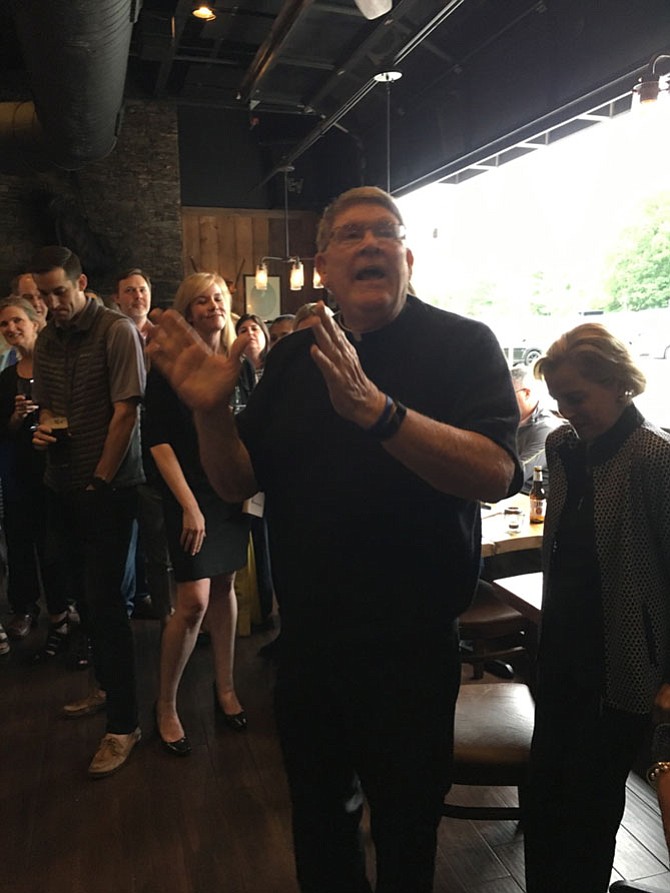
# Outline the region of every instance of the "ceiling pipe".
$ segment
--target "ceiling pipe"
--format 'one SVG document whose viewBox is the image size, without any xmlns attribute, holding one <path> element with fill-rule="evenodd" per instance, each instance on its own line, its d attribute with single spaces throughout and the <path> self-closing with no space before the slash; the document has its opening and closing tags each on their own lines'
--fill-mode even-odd
<svg viewBox="0 0 670 893">
<path fill-rule="evenodd" d="M 92 10 L 90 0 L 14 0 L 13 5 L 18 38 L 27 69 L 39 128 L 32 132 L 38 141 L 41 129 L 43 146 L 51 162 L 66 170 L 77 170 L 108 155 L 114 148 L 120 126 L 126 72 L 132 28 L 139 14 L 142 0 L 98 0 Z M 7 109 L 0 120 L 12 122 L 12 136 L 16 135 L 16 109 Z M 31 130 L 22 124 L 19 130 L 24 138 Z M 26 109 L 20 116 L 22 120 L 33 114 Z"/>
<path fill-rule="evenodd" d="M 252 191 L 261 188 L 286 166 L 291 165 L 333 126 L 361 101 L 377 85 L 373 75 L 354 95 L 350 97 L 333 113 L 313 129 L 288 155 L 284 156 L 281 160 L 263 180 L 256 185 Z M 414 36 L 404 44 L 382 68 L 393 68 L 417 48 L 466 0 L 451 0 L 424 26 L 419 35 Z M 381 23 L 371 37 L 360 46 L 352 58 L 353 63 L 367 55 L 372 43 L 386 25 Z M 321 96 L 327 93 L 332 88 L 334 79 L 331 78 L 327 85 L 321 90 L 316 98 L 308 103 L 309 108 L 314 108 Z M 412 7 L 412 0 L 405 0 L 396 7 L 391 15 L 397 20 L 405 7 Z M 346 68 L 353 67 L 350 61 Z M 337 77 L 344 72 L 339 71 Z"/>
<path fill-rule="evenodd" d="M 277 60 L 293 29 L 301 17 L 312 4 L 314 0 L 288 0 L 282 6 L 281 10 L 272 27 L 270 34 L 259 48 L 240 85 L 238 98 L 241 102 L 250 104 L 252 109 L 258 101 L 253 98 L 261 82 Z"/>
</svg>

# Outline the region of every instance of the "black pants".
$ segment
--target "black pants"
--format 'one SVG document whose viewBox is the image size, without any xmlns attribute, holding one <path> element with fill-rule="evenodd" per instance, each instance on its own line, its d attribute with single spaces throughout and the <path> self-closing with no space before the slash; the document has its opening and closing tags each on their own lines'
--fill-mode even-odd
<svg viewBox="0 0 670 893">
<path fill-rule="evenodd" d="M 45 566 L 46 521 L 45 512 L 45 490 L 41 488 L 23 494 L 17 498 L 7 498 L 5 508 L 5 530 L 9 573 L 8 586 L 8 600 L 13 613 L 37 615 L 41 588 L 43 583 L 48 612 L 55 615 L 63 613 L 68 608 L 67 596 L 51 586 L 48 570 Z"/>
<path fill-rule="evenodd" d="M 650 726 L 650 717 L 601 707 L 599 695 L 586 691 L 543 692 L 540 680 L 531 757 L 531 770 L 524 825 L 527 893 L 606 893 L 610 880 L 617 831 L 624 811 L 626 780 Z"/>
<path fill-rule="evenodd" d="M 125 734 L 134 730 L 137 724 L 137 711 L 134 650 L 132 633 L 122 592 L 122 582 L 134 519 L 137 513 L 137 493 L 135 487 L 104 491 L 80 491 L 64 494 L 47 491 L 47 554 L 51 571 L 62 587 L 71 586 L 92 642 L 94 664 L 98 685 L 107 693 L 107 732 Z"/>
<path fill-rule="evenodd" d="M 377 861 L 377 893 L 432 893 L 436 842 L 442 800 L 449 786 L 453 746 L 453 715 L 460 677 L 457 636 L 392 645 L 383 643 L 325 653 L 301 661 L 289 652 L 279 668 L 276 696 L 277 719 L 292 800 L 294 845 L 298 879 L 302 893 L 370 893 L 358 831 L 364 794 L 368 801 Z"/>
</svg>

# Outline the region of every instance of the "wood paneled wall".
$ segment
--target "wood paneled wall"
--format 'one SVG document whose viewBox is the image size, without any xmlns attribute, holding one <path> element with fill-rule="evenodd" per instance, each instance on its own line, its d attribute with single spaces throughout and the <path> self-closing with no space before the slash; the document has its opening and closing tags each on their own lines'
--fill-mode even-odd
<svg viewBox="0 0 670 893">
<path fill-rule="evenodd" d="M 225 279 L 235 282 L 236 290 L 233 296 L 233 310 L 240 315 L 245 310 L 244 287 L 244 275 L 253 275 L 262 256 L 286 256 L 285 219 L 283 210 L 262 210 L 183 207 L 182 211 L 183 251 L 184 276 L 196 270 L 219 272 Z M 319 299 L 323 294 L 322 290 L 314 291 L 311 285 L 317 218 L 313 212 L 291 211 L 289 215 L 289 243 L 291 255 L 298 255 L 305 263 L 305 287 L 296 293 L 289 290 L 289 265 L 278 261 L 268 262 L 269 275 L 281 277 L 281 313 L 293 312 L 305 302 Z"/>
</svg>

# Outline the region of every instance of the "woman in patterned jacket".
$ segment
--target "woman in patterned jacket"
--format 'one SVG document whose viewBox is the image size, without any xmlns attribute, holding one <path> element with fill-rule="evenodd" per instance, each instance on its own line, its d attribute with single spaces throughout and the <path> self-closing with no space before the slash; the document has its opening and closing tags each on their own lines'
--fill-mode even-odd
<svg viewBox="0 0 670 893">
<path fill-rule="evenodd" d="M 670 436 L 643 419 L 632 400 L 645 389 L 645 378 L 633 362 L 627 348 L 600 325 L 586 323 L 561 336 L 536 364 L 535 375 L 543 378 L 568 424 L 551 433 L 547 441 L 547 458 L 552 484 L 543 542 L 544 594 L 538 665 L 536 716 L 525 827 L 527 893 L 606 893 L 610 881 L 616 834 L 624 810 L 626 778 L 651 726 L 652 711 L 670 709 Z"/>
</svg>

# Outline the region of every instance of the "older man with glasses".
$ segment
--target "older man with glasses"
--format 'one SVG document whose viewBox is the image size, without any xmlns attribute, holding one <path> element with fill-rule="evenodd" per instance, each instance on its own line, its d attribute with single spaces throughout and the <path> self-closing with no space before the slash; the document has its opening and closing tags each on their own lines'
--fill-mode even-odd
<svg viewBox="0 0 670 893">
<path fill-rule="evenodd" d="M 515 455 L 516 403 L 504 357 L 491 332 L 482 324 L 428 306 L 407 292 L 414 257 L 405 244 L 402 216 L 388 193 L 366 186 L 346 192 L 326 210 L 318 232 L 316 266 L 340 312 L 332 319 L 321 304 L 318 325 L 283 340 L 270 352 L 264 376 L 245 409 L 235 420 L 226 409 L 246 342 L 239 338 L 228 359 L 208 354 L 174 315 L 167 314 L 148 350 L 195 413 L 203 462 L 212 483 L 225 499 L 236 501 L 261 489 L 265 491 L 275 585 L 282 607 L 282 647 L 276 693 L 277 719 L 292 798 L 294 842 L 298 877 L 302 893 L 370 893 L 358 836 L 364 796 L 368 800 L 376 852 L 378 893 L 427 893 L 432 890 L 437 829 L 442 800 L 450 782 L 453 716 L 460 676 L 456 619 L 471 600 L 479 570 L 479 499 L 500 500 L 522 482 Z"/>
</svg>

